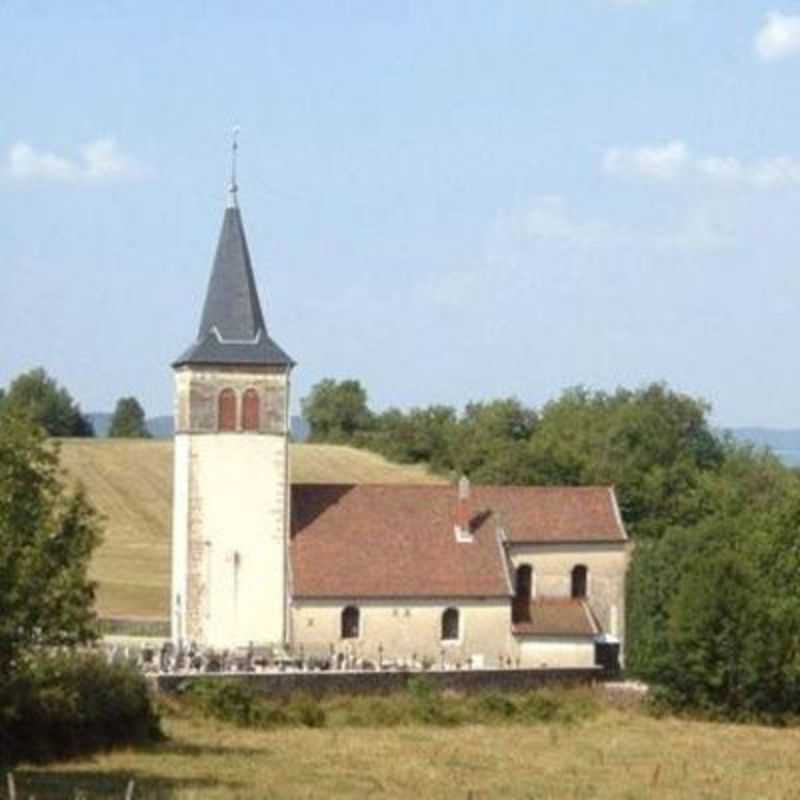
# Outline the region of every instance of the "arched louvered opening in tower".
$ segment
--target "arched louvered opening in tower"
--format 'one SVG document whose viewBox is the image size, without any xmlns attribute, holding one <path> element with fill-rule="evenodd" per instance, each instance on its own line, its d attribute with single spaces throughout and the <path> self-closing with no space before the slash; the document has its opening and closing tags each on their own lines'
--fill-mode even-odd
<svg viewBox="0 0 800 800">
<path fill-rule="evenodd" d="M 219 393 L 218 400 L 218 431 L 236 431 L 236 395 L 232 389 L 226 388 Z"/>
<path fill-rule="evenodd" d="M 248 388 L 244 393 L 242 400 L 242 428 L 246 431 L 258 431 L 260 426 L 260 399 L 257 390 L 253 388 Z"/>
</svg>

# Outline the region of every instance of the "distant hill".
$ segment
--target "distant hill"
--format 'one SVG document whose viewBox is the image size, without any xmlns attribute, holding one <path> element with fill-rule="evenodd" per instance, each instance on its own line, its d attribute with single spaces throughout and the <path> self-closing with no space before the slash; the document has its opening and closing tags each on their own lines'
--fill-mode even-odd
<svg viewBox="0 0 800 800">
<path fill-rule="evenodd" d="M 158 439 L 171 438 L 174 433 L 173 415 L 164 415 L 147 419 L 145 423 L 148 430 L 153 437 Z M 106 412 L 90 412 L 85 415 L 91 422 L 94 428 L 95 436 L 99 438 L 104 438 L 108 437 L 113 414 Z"/>
<path fill-rule="evenodd" d="M 174 420 L 172 415 L 163 415 L 146 419 L 146 426 L 152 437 L 158 439 L 168 439 L 174 435 Z M 101 438 L 107 438 L 110 429 L 112 414 L 105 412 L 91 412 L 86 415 L 93 425 L 96 437 Z M 300 416 L 292 416 L 290 426 L 292 438 L 296 442 L 305 442 L 309 436 L 310 430 L 307 422 Z"/>
<path fill-rule="evenodd" d="M 174 434 L 174 417 L 170 414 L 146 419 L 146 425 L 148 430 L 155 439 L 165 439 L 172 438 Z"/>
<path fill-rule="evenodd" d="M 85 415 L 92 424 L 96 437 L 107 437 L 110 429 L 112 414 L 104 412 L 90 412 Z"/>
<path fill-rule="evenodd" d="M 800 466 L 800 429 L 778 429 L 762 427 L 739 427 L 726 429 L 736 440 L 772 450 L 787 466 Z"/>
<path fill-rule="evenodd" d="M 173 477 L 172 442 L 168 440 L 122 439 L 77 439 L 60 439 L 62 465 L 68 478 L 82 481 L 91 502 L 104 517 L 105 538 L 92 559 L 91 575 L 99 583 L 97 605 L 101 616 L 138 617 L 163 617 L 167 615 L 170 556 L 169 552 Z M 299 483 L 442 483 L 440 479 L 418 466 L 395 465 L 372 453 L 347 447 L 327 445 L 291 444 L 290 451 L 292 481 Z"/>
<path fill-rule="evenodd" d="M 761 427 L 740 427 L 727 429 L 737 440 L 771 448 L 777 450 L 800 450 L 800 429 L 777 429 Z"/>
<path fill-rule="evenodd" d="M 310 426 L 302 416 L 292 416 L 290 422 L 290 430 L 293 441 L 300 443 L 307 441 L 310 434 Z"/>
</svg>

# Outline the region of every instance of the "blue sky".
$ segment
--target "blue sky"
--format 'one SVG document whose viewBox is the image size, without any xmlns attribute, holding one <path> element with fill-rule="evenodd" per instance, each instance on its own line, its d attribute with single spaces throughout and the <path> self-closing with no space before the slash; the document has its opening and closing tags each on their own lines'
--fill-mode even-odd
<svg viewBox="0 0 800 800">
<path fill-rule="evenodd" d="M 85 410 L 111 409 L 119 396 L 135 393 L 152 416 L 172 410 L 171 362 L 194 338 L 225 202 L 231 126 L 240 125 L 240 202 L 271 335 L 299 362 L 294 378 L 295 401 L 323 377 L 361 379 L 375 408 L 450 403 L 513 395 L 537 407 L 576 383 L 606 390 L 658 380 L 712 402 L 717 424 L 800 426 L 800 101 L 800 0 L 728 0 L 537 0 L 533 2 L 429 2 L 50 3 L 0 2 L 0 263 L 2 267 L 0 384 L 40 364 L 66 385 Z"/>
</svg>

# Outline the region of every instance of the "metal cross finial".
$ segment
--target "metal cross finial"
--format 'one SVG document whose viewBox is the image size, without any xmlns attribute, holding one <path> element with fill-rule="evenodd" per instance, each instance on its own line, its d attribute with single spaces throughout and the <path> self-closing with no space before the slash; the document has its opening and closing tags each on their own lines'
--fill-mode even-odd
<svg viewBox="0 0 800 800">
<path fill-rule="evenodd" d="M 235 126 L 232 130 L 231 166 L 231 180 L 229 188 L 229 207 L 237 207 L 237 198 L 238 186 L 236 176 L 237 159 L 239 126 Z"/>
</svg>

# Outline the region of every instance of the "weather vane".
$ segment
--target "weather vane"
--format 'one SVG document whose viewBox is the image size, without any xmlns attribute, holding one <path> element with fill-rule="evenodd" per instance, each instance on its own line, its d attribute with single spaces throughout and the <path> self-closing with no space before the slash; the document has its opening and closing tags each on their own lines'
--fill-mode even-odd
<svg viewBox="0 0 800 800">
<path fill-rule="evenodd" d="M 238 187 L 236 179 L 237 155 L 238 147 L 238 136 L 241 128 L 238 125 L 233 127 L 232 132 L 231 163 L 231 179 L 229 191 L 230 191 L 230 206 L 237 206 L 236 196 L 238 191 Z"/>
</svg>

